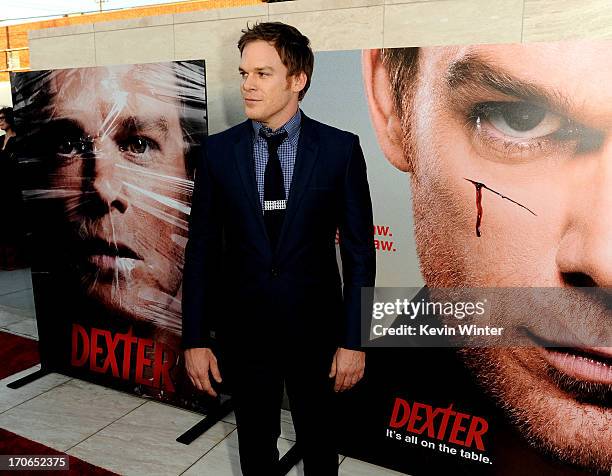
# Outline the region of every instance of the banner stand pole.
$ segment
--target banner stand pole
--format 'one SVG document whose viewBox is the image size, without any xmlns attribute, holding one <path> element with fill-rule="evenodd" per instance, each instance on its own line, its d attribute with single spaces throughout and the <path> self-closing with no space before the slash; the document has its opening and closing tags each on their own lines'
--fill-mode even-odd
<svg viewBox="0 0 612 476">
<path fill-rule="evenodd" d="M 52 372 L 46 368 L 42 367 L 42 368 L 32 373 L 18 379 L 8 384 L 7 383 L 7 387 L 13 389 L 17 389 L 42 377 Z"/>
<path fill-rule="evenodd" d="M 224 417 L 231 412 L 233 408 L 231 398 L 228 399 L 211 409 L 206 416 L 192 427 L 177 438 L 176 441 L 183 444 L 188 445 L 204 433 Z"/>
</svg>

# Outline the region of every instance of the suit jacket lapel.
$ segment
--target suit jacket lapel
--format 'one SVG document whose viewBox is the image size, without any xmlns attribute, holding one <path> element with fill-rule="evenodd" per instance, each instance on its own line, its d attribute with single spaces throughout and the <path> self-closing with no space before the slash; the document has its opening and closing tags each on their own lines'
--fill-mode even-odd
<svg viewBox="0 0 612 476">
<path fill-rule="evenodd" d="M 300 135 L 298 143 L 298 147 L 291 185 L 288 199 L 286 213 L 278 244 L 280 247 L 287 235 L 292 220 L 296 214 L 318 157 L 318 136 L 313 121 L 302 112 L 300 131 Z"/>
<path fill-rule="evenodd" d="M 234 156 L 237 168 L 245 190 L 254 212 L 258 218 L 264 233 L 267 237 L 259 195 L 256 179 L 254 158 L 252 153 L 253 149 L 251 130 L 251 122 L 248 120 L 243 123 L 243 130 L 238 135 L 237 141 L 234 145 Z"/>
</svg>

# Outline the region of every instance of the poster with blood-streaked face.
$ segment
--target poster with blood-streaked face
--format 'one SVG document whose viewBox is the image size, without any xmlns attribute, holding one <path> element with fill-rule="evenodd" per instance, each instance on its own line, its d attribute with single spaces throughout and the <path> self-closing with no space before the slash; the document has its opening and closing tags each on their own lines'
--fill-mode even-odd
<svg viewBox="0 0 612 476">
<path fill-rule="evenodd" d="M 426 345 L 432 322 L 397 312 L 392 318 L 406 328 L 405 338 L 375 333 L 389 327 L 372 325 L 370 335 L 379 345 L 367 351 L 366 375 L 353 391 L 341 395 L 341 444 L 343 453 L 413 475 L 445 474 L 540 475 L 610 474 L 612 463 L 612 187 L 612 92 L 612 58 L 610 41 L 571 41 L 556 43 L 449 46 L 317 53 L 313 83 L 302 105 L 306 113 L 322 121 L 359 134 L 366 158 L 374 210 L 378 292 L 388 288 L 421 289 L 412 303 L 423 304 L 440 289 L 500 296 L 490 312 L 492 321 L 505 324 L 504 332 L 516 332 L 504 340 L 497 337 L 478 345 Z M 417 334 L 410 345 L 410 326 Z M 459 323 L 474 323 L 463 316 Z"/>
<path fill-rule="evenodd" d="M 203 60 L 40 71 L 13 74 L 11 79 L 15 115 L 19 130 L 19 157 L 31 243 L 33 286 L 43 363 L 51 368 L 191 408 L 200 408 L 206 399 L 185 381 L 180 348 L 181 316 L 180 304 L 182 276 L 195 162 L 201 138 L 207 131 L 205 67 Z"/>
</svg>

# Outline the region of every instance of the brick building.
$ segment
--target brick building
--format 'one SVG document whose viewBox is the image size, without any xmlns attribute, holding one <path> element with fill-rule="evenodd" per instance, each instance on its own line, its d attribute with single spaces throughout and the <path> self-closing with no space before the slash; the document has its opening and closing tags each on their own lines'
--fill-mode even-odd
<svg viewBox="0 0 612 476">
<path fill-rule="evenodd" d="M 30 67 L 28 40 L 28 32 L 33 30 L 81 24 L 102 22 L 161 15 L 183 13 L 217 8 L 246 6 L 262 3 L 262 0 L 190 0 L 179 2 L 132 8 L 97 13 L 75 14 L 70 14 L 60 18 L 14 25 L 0 26 L 0 105 L 10 103 L 9 71 L 27 71 Z"/>
</svg>

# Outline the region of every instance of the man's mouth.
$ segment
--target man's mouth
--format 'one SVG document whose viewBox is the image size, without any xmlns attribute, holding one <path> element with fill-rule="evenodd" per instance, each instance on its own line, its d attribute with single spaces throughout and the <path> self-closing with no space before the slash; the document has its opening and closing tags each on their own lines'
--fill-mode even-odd
<svg viewBox="0 0 612 476">
<path fill-rule="evenodd" d="M 89 262 L 98 268 L 105 269 L 114 268 L 121 264 L 127 264 L 143 260 L 143 258 L 131 248 L 122 242 L 114 242 L 110 243 L 106 240 L 99 238 L 84 239 L 80 244 L 81 250 L 83 254 Z"/>
<path fill-rule="evenodd" d="M 542 355 L 545 361 L 560 372 L 578 380 L 587 381 L 595 383 L 612 384 L 612 347 L 590 347 L 586 348 L 548 347 L 542 347 Z"/>
</svg>

